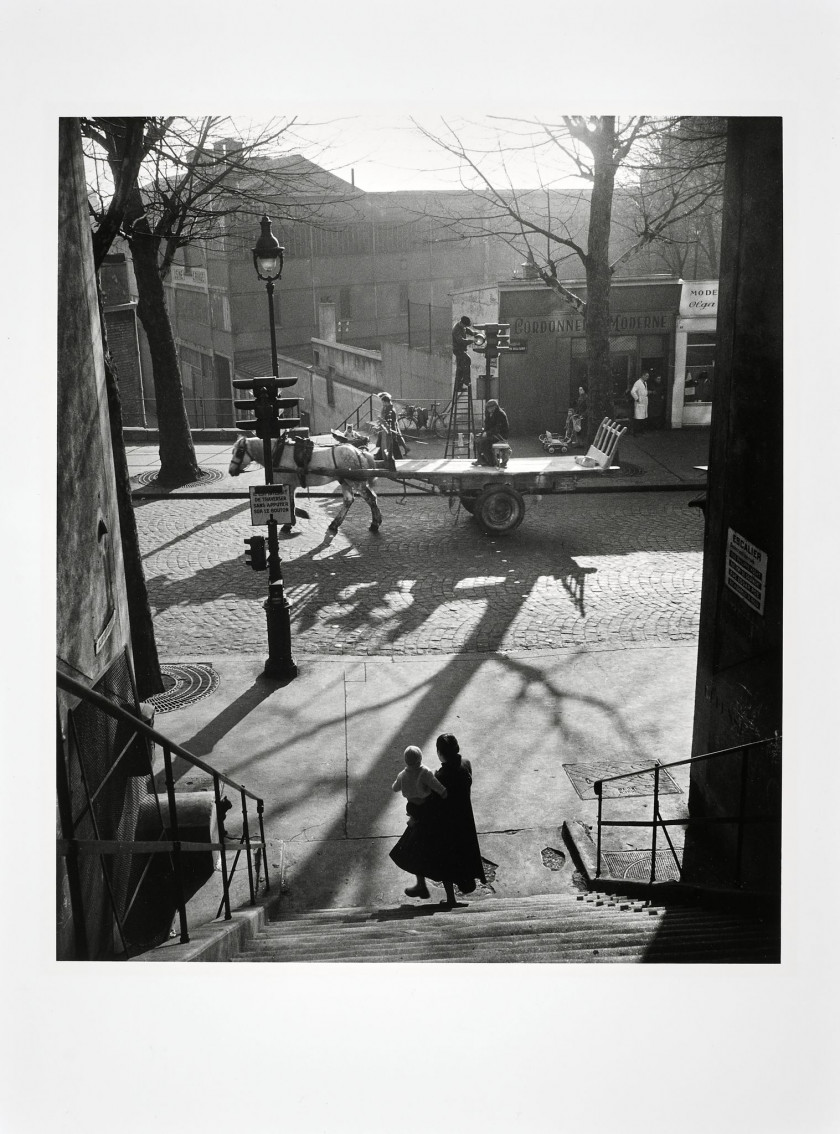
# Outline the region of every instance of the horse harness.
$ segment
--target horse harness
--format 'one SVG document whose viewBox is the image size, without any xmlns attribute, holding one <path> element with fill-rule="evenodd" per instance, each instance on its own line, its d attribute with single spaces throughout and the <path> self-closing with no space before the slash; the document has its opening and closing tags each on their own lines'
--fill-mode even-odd
<svg viewBox="0 0 840 1134">
<path fill-rule="evenodd" d="M 311 460 L 315 450 L 315 443 L 311 438 L 298 435 L 294 435 L 292 449 L 294 464 L 296 468 L 300 487 L 305 488 L 307 484 L 307 477 Z M 288 434 L 284 433 L 279 438 L 275 439 L 272 445 L 272 468 L 274 472 L 282 472 L 282 459 L 287 442 Z M 240 466 L 246 443 L 246 438 L 241 438 L 243 453 L 239 455 Z M 335 458 L 333 454 L 333 460 L 335 465 Z"/>
</svg>

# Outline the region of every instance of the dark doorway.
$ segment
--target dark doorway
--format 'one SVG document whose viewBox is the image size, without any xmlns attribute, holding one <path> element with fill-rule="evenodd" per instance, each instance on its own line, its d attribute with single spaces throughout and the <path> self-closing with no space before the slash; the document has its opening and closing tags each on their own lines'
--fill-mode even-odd
<svg viewBox="0 0 840 1134">
<path fill-rule="evenodd" d="M 667 381 L 664 371 L 664 359 L 660 357 L 656 358 L 642 357 L 640 373 L 648 372 L 648 429 L 660 429 L 665 427 L 667 392 Z"/>
<path fill-rule="evenodd" d="M 612 407 L 612 415 L 617 420 L 626 420 L 631 416 L 629 391 L 635 379 L 634 370 L 635 357 L 628 353 L 610 353 L 610 359 Z"/>
</svg>

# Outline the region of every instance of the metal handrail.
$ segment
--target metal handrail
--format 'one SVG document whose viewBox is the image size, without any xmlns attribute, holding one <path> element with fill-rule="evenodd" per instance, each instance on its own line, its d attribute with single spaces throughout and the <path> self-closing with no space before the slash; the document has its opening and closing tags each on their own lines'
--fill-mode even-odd
<svg viewBox="0 0 840 1134">
<path fill-rule="evenodd" d="M 667 827 L 679 825 L 687 826 L 693 823 L 738 823 L 735 869 L 735 883 L 740 887 L 744 836 L 744 827 L 749 823 L 776 822 L 779 816 L 745 816 L 748 773 L 747 755 L 752 748 L 778 744 L 783 737 L 778 732 L 775 736 L 745 743 L 684 759 L 665 763 L 657 761 L 649 767 L 596 780 L 593 784 L 593 790 L 598 800 L 596 858 L 596 878 L 601 876 L 602 844 L 602 827 L 651 827 L 651 853 L 650 884 L 656 882 L 656 853 L 657 831 L 661 827 L 674 861 L 680 874 L 682 868 Z M 736 754 L 742 755 L 739 810 L 736 816 L 690 816 L 685 818 L 667 820 L 662 817 L 659 801 L 660 774 L 662 770 L 699 763 Z M 603 785 L 652 773 L 654 777 L 654 795 L 652 819 L 648 820 L 603 820 Z"/>
<path fill-rule="evenodd" d="M 264 862 L 265 892 L 270 890 L 267 848 L 264 827 L 264 800 L 231 778 L 220 772 L 130 712 L 74 678 L 57 669 L 56 678 L 58 687 L 95 707 L 107 715 L 130 726 L 135 732 L 162 747 L 171 838 L 151 840 L 101 840 L 95 825 L 96 838 L 91 840 L 76 839 L 73 834 L 57 840 L 58 853 L 67 856 L 91 853 L 101 857 L 128 851 L 147 854 L 166 853 L 171 855 L 175 876 L 181 943 L 190 941 L 187 919 L 181 853 L 220 852 L 223 894 L 217 917 L 224 906 L 226 920 L 231 920 L 230 887 L 244 842 L 248 869 L 250 904 L 255 905 L 260 882 L 260 856 Z M 189 842 L 180 839 L 172 762 L 173 754 L 212 777 L 219 842 Z M 243 820 L 243 832 L 233 866 L 228 872 L 226 852 L 231 847 L 225 841 L 221 783 L 233 789 L 240 795 Z M 248 820 L 247 798 L 255 801 L 259 827 L 259 839 L 251 838 Z M 123 930 L 109 886 L 112 909 L 122 938 Z M 74 819 L 65 808 L 64 815 L 72 828 L 88 808 Z M 119 755 L 120 760 L 130 746 L 128 742 Z M 151 776 L 156 800 L 158 791 Z M 256 880 L 254 874 L 254 852 L 256 856 Z"/>
<path fill-rule="evenodd" d="M 374 395 L 370 395 L 338 425 L 337 429 L 345 429 L 349 424 L 353 423 L 355 429 L 359 430 L 362 417 L 364 416 L 367 421 L 373 417 L 373 401 Z"/>
</svg>

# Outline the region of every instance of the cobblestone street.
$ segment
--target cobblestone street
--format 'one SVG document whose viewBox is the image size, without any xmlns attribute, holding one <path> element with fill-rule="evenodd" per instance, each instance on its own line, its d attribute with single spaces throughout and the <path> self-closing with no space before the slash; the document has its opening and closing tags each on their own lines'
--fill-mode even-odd
<svg viewBox="0 0 840 1134">
<path fill-rule="evenodd" d="M 510 537 L 488 537 L 464 513 L 449 509 L 444 498 L 381 498 L 385 520 L 378 535 L 368 532 L 369 509 L 357 500 L 339 534 L 330 543 L 324 533 L 339 501 L 297 499 L 313 518 L 298 523 L 298 534 L 281 538 L 284 578 L 291 607 L 295 654 L 410 655 L 556 649 L 569 646 L 619 649 L 631 646 L 694 642 L 698 629 L 704 517 L 687 504 L 693 493 L 686 492 L 559 496 L 529 503 L 525 523 Z M 253 572 L 244 564 L 244 538 L 266 530 L 251 527 L 248 502 L 243 500 L 174 498 L 140 502 L 136 514 L 159 650 L 163 657 L 198 655 L 205 651 L 258 652 L 266 646 L 266 573 Z"/>
</svg>

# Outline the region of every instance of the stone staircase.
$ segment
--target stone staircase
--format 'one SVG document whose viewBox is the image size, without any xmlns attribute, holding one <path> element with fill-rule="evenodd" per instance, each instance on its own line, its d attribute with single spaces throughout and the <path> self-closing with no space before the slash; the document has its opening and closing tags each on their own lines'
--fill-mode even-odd
<svg viewBox="0 0 840 1134">
<path fill-rule="evenodd" d="M 230 959 L 240 962 L 524 962 L 565 963 L 620 962 L 643 963 L 777 963 L 780 958 L 780 937 L 777 919 L 684 903 L 648 904 L 642 899 L 593 893 L 514 898 L 483 898 L 449 910 L 432 904 L 382 909 L 353 908 L 312 911 L 267 924 Z"/>
</svg>

